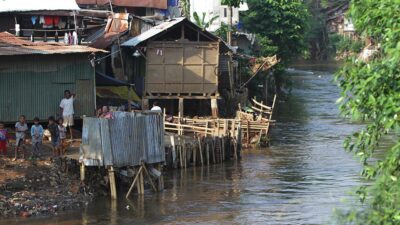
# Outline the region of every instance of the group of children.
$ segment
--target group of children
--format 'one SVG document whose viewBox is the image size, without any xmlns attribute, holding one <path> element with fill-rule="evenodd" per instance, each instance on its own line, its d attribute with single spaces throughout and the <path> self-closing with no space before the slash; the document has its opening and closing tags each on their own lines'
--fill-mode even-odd
<svg viewBox="0 0 400 225">
<path fill-rule="evenodd" d="M 56 122 L 55 117 L 49 117 L 47 127 L 50 133 L 52 149 L 53 149 L 53 156 L 59 156 L 64 154 L 66 149 L 66 134 L 67 130 L 63 123 L 63 119 L 61 118 Z M 16 140 L 15 147 L 15 161 L 18 157 L 18 152 L 22 152 L 22 158 L 25 158 L 25 154 L 26 134 L 28 131 L 28 127 L 25 116 L 21 115 L 18 122 L 15 125 L 15 136 Z M 43 139 L 44 135 L 44 130 L 42 126 L 39 122 L 39 118 L 35 117 L 33 120 L 34 124 L 32 125 L 30 130 L 32 150 L 32 158 L 39 158 L 41 154 L 42 144 Z M 9 142 L 10 137 L 8 132 L 3 123 L 0 122 L 0 154 L 7 156 L 7 145 Z"/>
</svg>

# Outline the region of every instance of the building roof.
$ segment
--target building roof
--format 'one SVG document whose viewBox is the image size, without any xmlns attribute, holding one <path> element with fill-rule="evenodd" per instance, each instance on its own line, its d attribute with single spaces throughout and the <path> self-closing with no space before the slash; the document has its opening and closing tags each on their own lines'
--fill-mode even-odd
<svg viewBox="0 0 400 225">
<path fill-rule="evenodd" d="M 125 7 L 141 7 L 150 8 L 167 9 L 167 0 L 111 0 L 113 5 Z M 77 0 L 75 1 L 79 4 L 86 5 L 104 5 L 109 4 L 110 0 Z"/>
<path fill-rule="evenodd" d="M 0 56 L 23 55 L 42 54 L 46 55 L 57 54 L 87 53 L 98 52 L 106 52 L 106 51 L 98 49 L 80 45 L 65 45 L 62 43 L 35 42 L 32 42 L 20 39 L 11 34 L 7 32 L 0 32 Z"/>
<path fill-rule="evenodd" d="M 0 3 L 0 13 L 9 12 L 19 12 L 36 11 L 40 11 L 47 10 L 45 11 L 66 10 L 80 10 L 80 9 L 75 1 L 76 0 L 1 0 Z"/>
<path fill-rule="evenodd" d="M 179 17 L 181 18 L 176 18 L 172 20 L 164 22 L 158 25 L 139 35 L 123 43 L 122 46 L 127 46 L 134 47 L 143 42 L 171 28 L 180 23 L 186 19 L 185 17 Z"/>
</svg>

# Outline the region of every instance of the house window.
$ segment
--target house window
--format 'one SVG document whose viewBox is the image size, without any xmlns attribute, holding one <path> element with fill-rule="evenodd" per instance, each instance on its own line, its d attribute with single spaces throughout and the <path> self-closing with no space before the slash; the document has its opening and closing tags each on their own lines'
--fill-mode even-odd
<svg viewBox="0 0 400 225">
<path fill-rule="evenodd" d="M 227 16 L 227 8 L 224 8 L 224 18 L 228 17 Z"/>
</svg>

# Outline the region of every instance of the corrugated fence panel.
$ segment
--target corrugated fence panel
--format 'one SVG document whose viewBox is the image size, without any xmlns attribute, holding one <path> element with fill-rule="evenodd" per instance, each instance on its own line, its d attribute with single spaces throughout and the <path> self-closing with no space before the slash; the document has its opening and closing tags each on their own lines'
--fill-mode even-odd
<svg viewBox="0 0 400 225">
<path fill-rule="evenodd" d="M 101 135 L 101 127 L 100 120 L 96 118 L 86 118 L 83 120 L 82 139 L 82 143 L 80 147 L 80 160 L 87 166 L 104 166 L 103 159 L 103 154 L 104 156 Z"/>
<path fill-rule="evenodd" d="M 12 122 L 18 120 L 18 116 L 22 114 L 26 115 L 28 120 L 32 120 L 36 116 L 45 121 L 51 115 L 55 116 L 59 111 L 59 103 L 63 96 L 63 92 L 67 89 L 75 91 L 75 83 L 76 79 L 91 79 L 94 83 L 94 75 L 93 70 L 84 55 L 75 54 L 73 55 L 48 55 L 14 56 L 0 57 L 0 120 L 7 122 Z M 76 116 L 86 115 L 90 116 L 94 114 L 94 85 L 87 87 L 85 85 L 85 93 L 87 92 L 91 103 L 83 104 L 86 108 L 82 110 L 77 110 Z"/>
<path fill-rule="evenodd" d="M 103 165 L 120 167 L 125 166 L 135 166 L 140 165 L 142 161 L 146 163 L 157 163 L 165 161 L 163 119 L 161 115 L 152 113 L 147 114 L 139 113 L 113 112 L 114 119 L 84 118 L 84 124 L 83 137 L 81 149 L 81 160 L 85 162 L 87 156 L 93 157 L 92 154 L 97 155 L 101 151 L 103 161 Z M 91 135 L 92 131 L 86 129 L 98 129 L 98 131 L 93 131 L 93 135 Z M 96 120 L 98 126 L 94 125 Z M 89 152 L 94 150 L 93 154 Z M 99 142 L 101 146 L 99 147 Z"/>
</svg>

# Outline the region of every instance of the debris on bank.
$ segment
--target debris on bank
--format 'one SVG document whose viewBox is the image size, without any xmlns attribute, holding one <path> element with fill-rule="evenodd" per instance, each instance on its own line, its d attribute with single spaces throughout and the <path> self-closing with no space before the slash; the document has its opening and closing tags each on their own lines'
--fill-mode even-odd
<svg viewBox="0 0 400 225">
<path fill-rule="evenodd" d="M 0 216 L 7 217 L 18 216 L 27 217 L 35 215 L 51 215 L 63 210 L 73 208 L 82 207 L 92 200 L 95 195 L 94 191 L 88 185 L 84 186 L 80 185 L 79 173 L 74 174 L 70 173 L 65 173 L 64 166 L 60 159 L 50 160 L 51 159 L 39 160 L 20 160 L 12 161 L 12 157 L 4 157 L 0 159 Z M 71 167 L 74 165 L 68 165 Z"/>
</svg>

